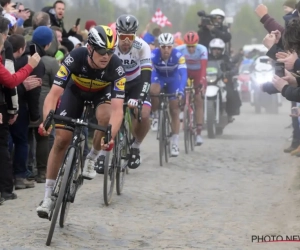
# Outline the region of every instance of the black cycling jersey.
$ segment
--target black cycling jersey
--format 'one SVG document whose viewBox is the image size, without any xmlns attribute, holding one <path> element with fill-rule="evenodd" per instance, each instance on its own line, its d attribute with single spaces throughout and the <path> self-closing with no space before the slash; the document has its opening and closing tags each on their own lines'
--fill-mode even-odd
<svg viewBox="0 0 300 250">
<path fill-rule="evenodd" d="M 121 61 L 116 55 L 112 55 L 112 57 L 106 68 L 102 69 L 94 69 L 89 66 L 88 61 L 88 51 L 86 47 L 82 47 L 71 51 L 69 55 L 65 57 L 59 70 L 56 75 L 54 79 L 54 84 L 65 89 L 67 86 L 74 85 L 72 89 L 79 93 L 82 92 L 86 92 L 95 94 L 95 92 L 100 92 L 110 85 L 111 87 L 111 98 L 115 98 L 124 99 L 125 84 L 126 80 L 125 75 L 125 71 L 122 65 Z"/>
</svg>

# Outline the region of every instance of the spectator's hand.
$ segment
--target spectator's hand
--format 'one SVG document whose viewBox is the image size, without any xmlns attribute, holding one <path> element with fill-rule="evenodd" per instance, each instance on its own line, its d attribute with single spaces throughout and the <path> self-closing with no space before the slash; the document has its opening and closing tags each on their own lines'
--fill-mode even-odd
<svg viewBox="0 0 300 250">
<path fill-rule="evenodd" d="M 30 15 L 31 14 L 29 10 L 22 10 L 22 11 L 17 13 L 18 18 L 22 18 L 24 21 L 29 19 Z"/>
<path fill-rule="evenodd" d="M 276 54 L 276 58 L 278 59 L 282 59 L 286 58 L 291 54 L 289 53 L 283 52 L 279 52 L 277 53 Z"/>
<path fill-rule="evenodd" d="M 255 11 L 258 16 L 259 17 L 261 18 L 267 14 L 268 14 L 268 10 L 267 6 L 263 4 L 259 4 L 255 10 Z"/>
<path fill-rule="evenodd" d="M 3 117 L 1 113 L 0 114 L 0 124 L 3 124 Z"/>
<path fill-rule="evenodd" d="M 288 54 L 290 55 L 285 58 L 276 60 L 279 62 L 283 62 L 285 65 L 285 69 L 289 70 L 293 70 L 295 62 L 298 58 L 298 57 L 297 53 L 293 52 L 294 53 Z"/>
<path fill-rule="evenodd" d="M 146 29 L 144 29 L 148 32 L 150 30 L 151 22 L 150 22 L 146 25 Z"/>
<path fill-rule="evenodd" d="M 273 80 L 273 82 L 272 80 L 274 86 L 277 90 L 281 92 L 284 86 L 289 84 L 283 79 L 276 75 L 274 75 Z"/>
<path fill-rule="evenodd" d="M 213 25 L 206 25 L 207 29 L 211 30 L 215 27 Z"/>
<path fill-rule="evenodd" d="M 23 84 L 26 90 L 27 91 L 31 90 L 37 87 L 41 86 L 42 82 L 42 79 L 41 78 L 37 78 L 36 75 L 33 75 L 28 77 L 24 80 Z"/>
<path fill-rule="evenodd" d="M 18 114 L 16 114 L 11 117 L 13 118 L 10 118 L 8 122 L 10 126 L 11 125 L 16 121 L 16 120 L 18 116 Z"/>
<path fill-rule="evenodd" d="M 76 26 L 74 25 L 72 29 L 72 31 L 75 31 L 73 32 L 79 33 L 80 31 L 80 25 Z"/>
<path fill-rule="evenodd" d="M 276 40 L 276 38 L 274 34 L 267 34 L 263 40 L 263 43 L 265 46 L 266 47 L 269 49 L 275 44 Z"/>
<path fill-rule="evenodd" d="M 274 31 L 272 31 L 271 34 L 275 35 L 276 39 L 275 43 L 277 44 L 279 41 L 281 37 L 281 32 L 278 30 Z"/>
<path fill-rule="evenodd" d="M 296 87 L 298 86 L 297 82 L 296 77 L 293 76 L 289 71 L 285 70 L 285 76 L 281 78 L 286 81 L 287 81 L 289 85 Z"/>
<path fill-rule="evenodd" d="M 39 63 L 41 58 L 40 57 L 38 53 L 35 53 L 34 55 L 29 58 L 28 63 L 32 68 L 35 68 L 38 64 Z"/>
</svg>

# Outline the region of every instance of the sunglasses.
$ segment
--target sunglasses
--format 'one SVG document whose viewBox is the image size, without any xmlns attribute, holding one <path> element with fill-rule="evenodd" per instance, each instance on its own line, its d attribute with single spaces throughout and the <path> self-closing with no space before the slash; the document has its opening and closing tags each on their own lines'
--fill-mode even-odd
<svg viewBox="0 0 300 250">
<path fill-rule="evenodd" d="M 165 49 L 171 49 L 174 47 L 171 45 L 161 45 L 160 48 Z"/>
<path fill-rule="evenodd" d="M 110 55 L 114 54 L 115 50 L 113 49 L 106 49 L 103 48 L 99 49 L 95 49 L 96 52 L 102 56 L 107 55 L 105 54 Z"/>
<path fill-rule="evenodd" d="M 128 34 L 118 33 L 118 36 L 121 41 L 130 40 L 128 41 L 133 41 L 135 39 L 136 35 L 134 34 Z"/>
<path fill-rule="evenodd" d="M 195 48 L 197 46 L 195 45 L 188 45 L 187 48 Z"/>
</svg>

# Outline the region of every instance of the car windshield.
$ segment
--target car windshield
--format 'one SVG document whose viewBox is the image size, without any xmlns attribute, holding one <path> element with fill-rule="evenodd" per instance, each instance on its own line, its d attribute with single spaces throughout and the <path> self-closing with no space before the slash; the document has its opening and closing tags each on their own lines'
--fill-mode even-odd
<svg viewBox="0 0 300 250">
<path fill-rule="evenodd" d="M 263 71 L 271 71 L 273 69 L 272 65 L 265 63 L 259 63 L 255 65 L 255 70 L 260 72 Z"/>
<path fill-rule="evenodd" d="M 251 64 L 243 64 L 245 65 L 241 65 L 239 69 L 239 73 L 242 73 L 246 71 L 250 71 Z"/>
</svg>

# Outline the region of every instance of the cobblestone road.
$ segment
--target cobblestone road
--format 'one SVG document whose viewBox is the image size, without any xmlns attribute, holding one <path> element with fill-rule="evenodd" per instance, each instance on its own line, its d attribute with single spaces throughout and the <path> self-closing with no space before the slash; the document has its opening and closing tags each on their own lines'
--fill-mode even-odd
<svg viewBox="0 0 300 250">
<path fill-rule="evenodd" d="M 223 137 L 213 140 L 205 139 L 205 144 L 188 156 L 184 155 L 182 142 L 180 158 L 172 158 L 169 164 L 163 167 L 158 166 L 158 144 L 153 133 L 149 134 L 143 146 L 143 163 L 141 167 L 127 176 L 124 192 L 119 198 L 115 194 L 111 206 L 107 207 L 103 204 L 102 189 L 102 176 L 98 176 L 95 180 L 86 182 L 77 195 L 75 204 L 70 208 L 67 225 L 62 229 L 57 226 L 52 243 L 51 248 L 56 249 L 185 249 L 300 249 L 300 243 L 267 243 L 263 244 L 251 243 L 251 235 L 282 234 L 300 234 L 300 220 L 299 197 L 300 189 L 299 160 L 281 152 L 288 143 L 287 139 L 291 133 L 291 129 L 284 129 L 290 122 L 288 115 L 289 105 L 287 102 L 279 115 L 255 115 L 248 105 L 244 105 L 242 115 L 232 124 L 225 129 Z M 44 193 L 43 183 L 32 189 L 17 191 L 19 198 L 14 201 L 7 201 L 0 209 L 0 249 L 47 249 L 45 242 L 50 224 L 48 220 L 42 220 L 37 217 L 35 210 Z"/>
</svg>

